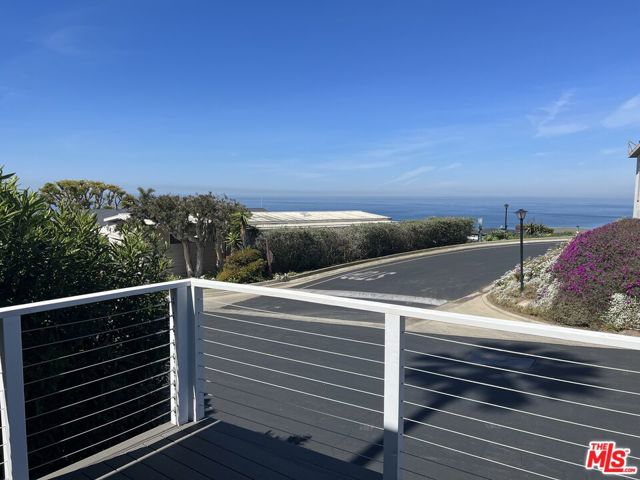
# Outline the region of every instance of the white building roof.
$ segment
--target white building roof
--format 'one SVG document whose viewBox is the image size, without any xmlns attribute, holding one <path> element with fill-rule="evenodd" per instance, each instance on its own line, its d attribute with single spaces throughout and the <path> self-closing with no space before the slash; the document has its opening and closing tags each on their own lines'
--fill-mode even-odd
<svg viewBox="0 0 640 480">
<path fill-rule="evenodd" d="M 367 223 L 386 223 L 391 222 L 391 218 L 386 216 L 371 213 L 362 211 L 285 211 L 279 212 L 268 211 L 264 212 L 253 212 L 249 222 L 252 225 L 263 230 L 285 227 L 339 227 Z"/>
<path fill-rule="evenodd" d="M 111 224 L 116 223 L 123 222 L 127 220 L 131 217 L 131 213 L 122 213 L 108 217 L 106 217 L 102 220 L 107 224 Z M 145 218 L 144 223 L 147 225 L 155 225 L 155 224 L 152 220 L 146 219 Z"/>
</svg>

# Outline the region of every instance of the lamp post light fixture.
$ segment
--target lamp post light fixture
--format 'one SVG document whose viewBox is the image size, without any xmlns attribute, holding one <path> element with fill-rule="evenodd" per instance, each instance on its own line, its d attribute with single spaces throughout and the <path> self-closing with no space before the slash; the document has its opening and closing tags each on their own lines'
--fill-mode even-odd
<svg viewBox="0 0 640 480">
<path fill-rule="evenodd" d="M 509 205 L 510 204 L 505 203 L 504 206 L 505 210 L 504 231 L 506 232 L 508 231 L 507 222 L 507 216 Z"/>
<path fill-rule="evenodd" d="M 519 209 L 519 210 L 515 212 L 516 215 L 519 220 L 520 228 L 520 291 L 522 292 L 524 289 L 524 268 L 523 264 L 524 260 L 524 249 L 523 245 L 524 237 L 524 228 L 523 223 L 527 213 L 527 211 L 523 209 Z"/>
</svg>

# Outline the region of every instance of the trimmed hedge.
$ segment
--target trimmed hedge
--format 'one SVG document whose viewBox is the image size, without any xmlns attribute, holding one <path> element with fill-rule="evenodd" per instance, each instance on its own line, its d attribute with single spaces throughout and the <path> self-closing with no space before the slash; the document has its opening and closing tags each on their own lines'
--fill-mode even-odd
<svg viewBox="0 0 640 480">
<path fill-rule="evenodd" d="M 285 228 L 263 231 L 257 242 L 257 246 L 265 257 L 267 240 L 274 257 L 272 268 L 273 273 L 300 272 L 358 260 L 434 247 L 465 243 L 473 228 L 473 220 L 468 218 L 447 217 L 445 218 L 433 218 L 417 221 L 407 221 L 391 223 L 363 224 L 340 228 Z"/>
</svg>

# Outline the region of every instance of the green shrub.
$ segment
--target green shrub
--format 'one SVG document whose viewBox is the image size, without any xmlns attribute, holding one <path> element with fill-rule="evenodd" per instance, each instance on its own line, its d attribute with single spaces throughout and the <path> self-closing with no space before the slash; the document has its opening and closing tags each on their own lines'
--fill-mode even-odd
<svg viewBox="0 0 640 480">
<path fill-rule="evenodd" d="M 170 409 L 168 399 L 169 309 L 163 293 L 139 295 L 26 315 L 21 317 L 25 389 L 25 413 L 30 419 L 28 428 L 31 465 L 40 465 L 30 473 L 36 478 L 134 435 L 141 423 L 152 427 L 167 420 L 157 416 Z M 164 254 L 165 243 L 152 233 L 133 227 L 124 228 L 122 242 L 112 243 L 101 233 L 95 217 L 85 210 L 66 205 L 53 209 L 40 193 L 20 189 L 16 175 L 4 175 L 0 166 L 0 307 L 162 281 L 167 277 L 168 260 Z M 82 433 L 103 424 L 88 438 Z M 95 395 L 101 392 L 112 392 L 107 396 Z M 135 404 L 131 398 L 141 398 Z"/>
<path fill-rule="evenodd" d="M 524 225 L 524 233 L 529 236 L 547 236 L 553 234 L 554 232 L 553 228 L 548 227 L 543 224 L 537 224 L 532 222 Z"/>
<path fill-rule="evenodd" d="M 516 238 L 517 236 L 515 233 L 507 231 L 501 229 L 499 230 L 494 230 L 483 237 L 483 240 L 488 241 L 506 240 Z"/>
<path fill-rule="evenodd" d="M 223 270 L 217 275 L 217 280 L 235 283 L 251 283 L 261 281 L 265 279 L 265 272 L 266 262 L 263 258 L 260 251 L 252 248 L 246 248 L 230 254 L 226 259 Z"/>
<path fill-rule="evenodd" d="M 301 272 L 352 261 L 440 246 L 465 243 L 473 228 L 472 219 L 451 217 L 452 218 L 434 218 L 418 221 L 407 221 L 390 223 L 364 224 L 340 228 L 283 228 L 263 231 L 256 245 L 266 257 L 267 243 L 274 257 L 272 268 L 273 273 L 283 273 L 291 271 Z"/>
</svg>

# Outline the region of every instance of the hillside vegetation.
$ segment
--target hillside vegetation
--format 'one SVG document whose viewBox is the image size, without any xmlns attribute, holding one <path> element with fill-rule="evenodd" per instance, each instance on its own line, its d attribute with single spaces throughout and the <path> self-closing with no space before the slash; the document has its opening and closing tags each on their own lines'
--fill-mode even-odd
<svg viewBox="0 0 640 480">
<path fill-rule="evenodd" d="M 544 255 L 526 261 L 524 270 L 525 290 L 521 296 L 519 289 L 519 267 L 514 268 L 494 283 L 490 297 L 497 303 L 522 312 L 536 315 L 568 325 L 593 327 L 613 330 L 640 329 L 640 219 L 625 219 L 579 234 L 566 244 L 549 251 Z"/>
</svg>

